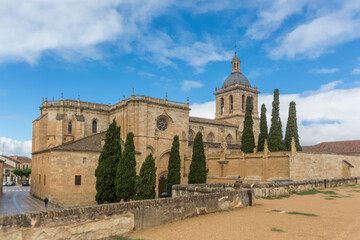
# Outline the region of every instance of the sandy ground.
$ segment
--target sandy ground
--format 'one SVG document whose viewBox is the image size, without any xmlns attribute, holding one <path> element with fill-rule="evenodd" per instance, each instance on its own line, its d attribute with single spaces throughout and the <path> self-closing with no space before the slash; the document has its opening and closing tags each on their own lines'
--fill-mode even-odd
<svg viewBox="0 0 360 240">
<path fill-rule="evenodd" d="M 327 191 L 331 190 L 337 193 L 336 195 L 320 193 L 313 195 L 293 195 L 289 198 L 285 198 L 272 200 L 264 199 L 256 199 L 256 206 L 239 209 L 229 212 L 216 213 L 201 216 L 163 225 L 153 228 L 134 232 L 125 236 L 132 239 L 161 240 L 179 240 L 204 239 L 208 240 L 223 239 L 229 240 L 250 239 L 342 239 L 360 239 L 360 185 L 349 187 L 328 188 Z M 316 214 L 317 216 L 293 215 L 286 213 L 294 211 L 304 213 Z M 271 210 L 284 210 L 285 213 L 274 212 Z M 284 231 L 282 232 L 274 231 L 273 228 Z M 331 198 L 331 201 L 325 198 Z"/>
</svg>

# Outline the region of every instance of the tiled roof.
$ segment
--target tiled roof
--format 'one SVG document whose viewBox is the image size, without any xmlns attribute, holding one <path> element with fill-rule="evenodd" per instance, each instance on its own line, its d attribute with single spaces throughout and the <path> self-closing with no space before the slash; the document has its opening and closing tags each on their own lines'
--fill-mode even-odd
<svg viewBox="0 0 360 240">
<path fill-rule="evenodd" d="M 21 163 L 31 163 L 31 159 L 27 157 L 19 156 L 10 156 L 9 158 L 16 160 Z"/>
<path fill-rule="evenodd" d="M 350 141 L 346 141 L 326 142 L 322 142 L 322 143 L 311 146 L 303 146 L 302 148 L 304 152 L 326 153 L 343 154 L 360 154 L 360 140 L 352 140 Z"/>
<path fill-rule="evenodd" d="M 4 163 L 4 169 L 7 168 L 14 168 L 14 167 L 6 163 Z"/>
<path fill-rule="evenodd" d="M 5 159 L 11 161 L 12 161 L 19 164 L 21 162 L 17 160 L 4 155 L 0 155 L 0 160 L 2 157 L 4 161 Z"/>
<path fill-rule="evenodd" d="M 106 131 L 88 136 L 80 139 L 62 144 L 63 145 L 56 146 L 47 150 L 66 151 L 84 151 L 97 152 L 101 152 L 102 148 L 101 142 L 105 139 Z"/>
<path fill-rule="evenodd" d="M 236 125 L 232 124 L 222 120 L 218 120 L 203 118 L 195 117 L 191 117 L 190 115 L 189 120 L 191 122 L 200 123 L 211 124 L 225 126 L 236 127 Z"/>
</svg>

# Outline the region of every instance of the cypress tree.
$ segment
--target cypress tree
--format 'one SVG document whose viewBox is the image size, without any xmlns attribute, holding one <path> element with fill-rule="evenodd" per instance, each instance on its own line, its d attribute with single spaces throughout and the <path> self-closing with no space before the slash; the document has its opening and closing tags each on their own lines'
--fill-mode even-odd
<svg viewBox="0 0 360 240">
<path fill-rule="evenodd" d="M 269 134 L 268 139 L 268 146 L 270 151 L 273 152 L 282 151 L 286 150 L 283 138 L 282 126 L 279 114 L 279 103 L 280 105 L 279 98 L 279 90 L 275 88 L 274 93 L 274 99 L 272 103 L 272 114 L 271 125 Z"/>
<path fill-rule="evenodd" d="M 168 194 L 171 196 L 172 192 L 172 186 L 176 184 L 180 184 L 181 178 L 180 170 L 181 164 L 181 162 L 179 150 L 179 138 L 176 134 L 176 136 L 174 136 L 173 142 L 171 150 L 170 155 L 168 166 L 168 172 L 166 185 Z"/>
<path fill-rule="evenodd" d="M 135 199 L 138 200 L 150 199 L 154 199 L 156 194 L 155 192 L 156 182 L 156 175 L 155 158 L 151 155 L 153 154 L 149 154 L 146 158 L 140 170 L 140 173 L 136 183 L 136 192 Z"/>
<path fill-rule="evenodd" d="M 120 127 L 116 126 L 115 118 L 110 125 L 106 133 L 105 143 L 99 157 L 98 165 L 95 171 L 96 181 L 96 190 L 97 192 L 95 198 L 98 204 L 118 202 L 119 198 L 116 196 L 115 185 L 116 168 L 120 160 L 121 156 L 120 131 Z"/>
<path fill-rule="evenodd" d="M 190 166 L 190 170 L 188 178 L 188 184 L 199 184 L 206 183 L 207 175 L 206 161 L 205 156 L 202 135 L 200 131 L 196 134 L 196 136 L 193 143 L 193 149 L 192 160 Z"/>
<path fill-rule="evenodd" d="M 115 183 L 116 189 L 116 194 L 120 200 L 123 199 L 127 201 L 134 198 L 135 194 L 135 186 L 137 178 L 136 171 L 135 148 L 133 138 L 134 136 L 132 132 L 129 132 L 126 139 L 124 151 L 117 167 L 116 174 L 116 179 Z"/>
<path fill-rule="evenodd" d="M 244 126 L 242 135 L 241 140 L 241 150 L 245 153 L 252 153 L 255 147 L 255 140 L 253 130 L 253 121 L 252 117 L 253 103 L 252 99 L 249 95 L 246 100 L 246 110 L 244 122 Z"/>
<path fill-rule="evenodd" d="M 289 105 L 289 112 L 287 124 L 286 129 L 285 140 L 286 148 L 289 152 L 291 149 L 291 141 L 293 136 L 295 140 L 295 146 L 297 151 L 301 151 L 302 149 L 301 145 L 300 147 L 299 139 L 297 123 L 296 110 L 296 105 L 294 101 L 291 101 Z"/>
<path fill-rule="evenodd" d="M 264 150 L 264 147 L 265 139 L 269 138 L 268 137 L 268 131 L 266 115 L 266 109 L 265 104 L 262 104 L 261 110 L 260 125 L 260 131 L 258 139 L 257 152 L 260 152 Z"/>
</svg>

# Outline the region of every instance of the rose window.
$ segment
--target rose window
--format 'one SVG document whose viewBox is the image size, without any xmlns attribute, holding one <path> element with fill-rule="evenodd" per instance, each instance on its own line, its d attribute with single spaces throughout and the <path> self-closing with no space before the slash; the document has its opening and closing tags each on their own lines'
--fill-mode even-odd
<svg viewBox="0 0 360 240">
<path fill-rule="evenodd" d="M 167 123 L 165 119 L 159 119 L 157 122 L 157 128 L 162 131 L 166 131 L 165 130 L 167 127 Z"/>
</svg>

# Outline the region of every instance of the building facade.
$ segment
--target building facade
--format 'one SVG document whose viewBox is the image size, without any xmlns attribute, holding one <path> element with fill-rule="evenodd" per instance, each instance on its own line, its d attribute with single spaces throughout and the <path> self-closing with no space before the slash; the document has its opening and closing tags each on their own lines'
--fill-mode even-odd
<svg viewBox="0 0 360 240">
<path fill-rule="evenodd" d="M 135 95 L 133 90 L 131 97 L 112 105 L 94 103 L 77 100 L 60 99 L 59 101 L 49 101 L 45 99 L 40 107 L 41 114 L 33 123 L 32 154 L 32 180 L 31 193 L 42 198 L 47 197 L 61 204 L 68 205 L 57 198 L 58 194 L 50 186 L 63 187 L 68 190 L 72 186 L 87 189 L 94 201 L 95 182 L 94 174 L 101 147 L 91 149 L 77 148 L 83 140 L 89 141 L 96 145 L 101 145 L 103 133 L 114 119 L 121 128 L 121 138 L 125 139 L 128 132 L 133 132 L 136 151 L 137 172 L 139 172 L 142 164 L 148 154 L 152 153 L 156 157 L 157 175 L 158 180 L 157 192 L 161 193 L 165 189 L 169 156 L 174 135 L 178 135 L 180 140 L 180 152 L 182 163 L 181 173 L 183 177 L 182 182 L 186 184 L 187 178 L 185 159 L 191 158 L 192 142 L 198 130 L 203 134 L 203 141 L 207 144 L 222 144 L 239 146 L 242 132 L 247 96 L 251 96 L 254 108 L 253 113 L 255 138 L 257 139 L 259 133 L 258 98 L 258 91 L 256 86 L 252 87 L 246 77 L 241 73 L 239 60 L 236 54 L 231 63 L 232 69 L 230 76 L 226 79 L 222 87 L 215 90 L 216 104 L 216 119 L 208 119 L 189 116 L 189 100 L 185 103 L 171 101 L 167 99 L 159 99 L 141 95 Z M 72 166 L 77 166 L 79 163 L 79 172 L 84 167 L 90 171 L 81 174 Z M 74 184 L 81 178 L 81 185 Z M 68 146 L 65 151 L 63 146 Z M 85 158 L 87 163 L 82 163 Z"/>
</svg>

